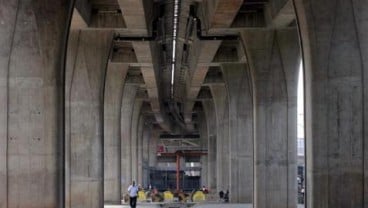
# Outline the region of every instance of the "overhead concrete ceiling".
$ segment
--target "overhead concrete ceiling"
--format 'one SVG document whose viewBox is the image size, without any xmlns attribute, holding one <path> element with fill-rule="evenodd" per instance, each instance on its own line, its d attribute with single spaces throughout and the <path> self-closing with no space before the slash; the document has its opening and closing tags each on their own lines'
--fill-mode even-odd
<svg viewBox="0 0 368 208">
<path fill-rule="evenodd" d="M 291 24 L 293 19 L 288 12 L 290 1 L 286 0 L 276 6 L 266 0 L 141 0 L 77 0 L 72 21 L 72 30 L 112 30 L 115 35 L 109 60 L 110 63 L 125 64 L 130 65 L 124 83 L 139 86 L 136 99 L 143 99 L 144 114 L 148 115 L 149 122 L 163 132 L 175 134 L 198 134 L 198 129 L 195 120 L 198 108 L 196 103 L 213 98 L 209 86 L 223 84 L 221 64 L 226 63 L 246 63 L 246 56 L 237 36 L 244 29 L 264 28 L 282 25 L 287 26 Z"/>
</svg>

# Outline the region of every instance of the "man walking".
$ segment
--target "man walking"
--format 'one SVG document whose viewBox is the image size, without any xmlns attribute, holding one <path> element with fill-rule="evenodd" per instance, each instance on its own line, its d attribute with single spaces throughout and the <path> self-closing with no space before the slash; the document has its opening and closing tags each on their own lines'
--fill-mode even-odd
<svg viewBox="0 0 368 208">
<path fill-rule="evenodd" d="M 131 208 L 135 208 L 136 206 L 137 197 L 138 191 L 138 186 L 135 185 L 135 181 L 132 181 L 132 184 L 128 187 L 128 191 L 130 199 L 130 204 Z"/>
</svg>

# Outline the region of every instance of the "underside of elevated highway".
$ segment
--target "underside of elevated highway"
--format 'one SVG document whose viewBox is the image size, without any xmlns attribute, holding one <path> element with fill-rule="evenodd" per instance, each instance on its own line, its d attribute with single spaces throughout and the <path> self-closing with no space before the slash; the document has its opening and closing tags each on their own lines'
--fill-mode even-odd
<svg viewBox="0 0 368 208">
<path fill-rule="evenodd" d="M 300 198 L 298 191 L 297 117 L 298 73 L 304 74 L 305 156 L 302 200 L 307 208 L 368 208 L 368 120 L 368 84 L 368 3 L 364 0 L 35 0 L 2 0 L 0 4 L 0 208 L 101 208 L 107 204 L 120 204 L 133 180 L 143 188 L 150 189 L 190 192 L 205 186 L 210 192 L 209 197 L 218 202 L 218 192 L 229 190 L 229 202 L 256 208 L 296 208 Z"/>
</svg>

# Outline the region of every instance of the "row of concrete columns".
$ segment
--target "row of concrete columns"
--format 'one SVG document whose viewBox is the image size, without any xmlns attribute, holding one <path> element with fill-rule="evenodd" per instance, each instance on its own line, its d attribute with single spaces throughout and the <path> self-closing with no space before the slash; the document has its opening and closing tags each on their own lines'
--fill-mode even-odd
<svg viewBox="0 0 368 208">
<path fill-rule="evenodd" d="M 218 191 L 230 190 L 230 201 L 237 202 L 253 203 L 258 207 L 296 207 L 296 177 L 296 118 L 297 78 L 300 60 L 297 30 L 294 28 L 276 31 L 263 29 L 248 30 L 242 34 L 242 41 L 248 55 L 248 64 L 221 64 L 225 84 L 210 85 L 213 98 L 213 105 L 208 100 L 203 104 L 207 116 L 209 135 L 216 135 L 208 137 L 208 168 L 212 169 L 216 167 L 216 177 L 209 173 L 208 178 L 215 179 L 216 183 L 208 186 Z M 212 117 L 214 112 L 217 117 L 214 125 Z M 213 133 L 213 124 L 217 130 Z M 215 151 L 216 158 L 212 156 Z M 211 144 L 216 143 L 216 147 Z"/>
<path fill-rule="evenodd" d="M 77 42 L 72 50 L 75 55 L 70 72 L 66 70 L 65 99 L 63 92 L 64 53 L 68 19 L 71 4 L 66 1 L 51 2 L 42 0 L 37 2 L 25 1 L 3 1 L 0 5 L 2 10 L 0 36 L 1 47 L 0 60 L 0 179 L 0 207 L 101 207 L 103 203 L 103 157 L 104 153 L 103 140 L 105 134 L 104 117 L 106 70 L 108 63 L 110 33 L 99 34 L 97 39 L 96 32 L 78 32 L 69 40 Z M 311 208 L 354 207 L 368 207 L 366 141 L 367 97 L 368 33 L 366 29 L 368 24 L 368 5 L 362 1 L 343 1 L 295 0 L 306 76 L 307 206 Z M 219 190 L 229 188 L 233 201 L 253 200 L 256 207 L 294 207 L 295 193 L 294 129 L 296 71 L 294 66 L 298 60 L 298 51 L 292 43 L 297 43 L 296 31 L 258 31 L 256 35 L 251 36 L 246 32 L 241 36 L 248 55 L 248 66 L 222 65 L 225 81 L 239 72 L 244 81 L 237 85 L 210 86 L 215 102 L 204 104 L 208 111 L 216 114 L 215 124 L 211 123 L 207 114 L 207 124 L 218 128 L 214 130 L 208 127 L 209 148 L 208 169 L 216 170 L 216 175 L 208 170 L 208 183 Z M 121 174 L 111 174 L 111 180 L 119 180 L 123 189 L 132 177 L 131 172 L 124 175 L 123 167 L 132 167 L 121 160 Z M 239 188 L 235 186 L 242 174 L 251 174 L 242 171 L 253 171 L 253 176 L 247 175 L 250 180 Z M 239 152 L 236 148 L 246 149 L 253 144 L 253 156 Z M 120 142 L 116 140 L 115 146 L 122 145 L 126 139 L 132 139 L 131 133 L 125 138 L 125 130 Z M 234 98 L 233 88 L 242 88 L 241 98 Z M 122 125 L 139 127 L 139 122 L 127 124 L 121 119 Z M 155 158 L 143 155 L 151 165 L 155 163 Z M 264 39 L 253 42 L 248 39 L 261 35 Z M 252 106 L 243 111 L 242 105 L 250 102 Z M 234 123 L 246 127 L 241 131 Z M 122 99 L 114 98 L 119 102 L 124 102 L 125 91 Z M 122 157 L 126 150 L 120 155 L 124 160 L 132 156 Z M 93 40 L 91 46 L 85 43 Z M 149 140 L 152 146 L 156 140 Z M 218 158 L 214 164 L 214 154 Z M 210 181 L 215 178 L 216 184 Z"/>
</svg>

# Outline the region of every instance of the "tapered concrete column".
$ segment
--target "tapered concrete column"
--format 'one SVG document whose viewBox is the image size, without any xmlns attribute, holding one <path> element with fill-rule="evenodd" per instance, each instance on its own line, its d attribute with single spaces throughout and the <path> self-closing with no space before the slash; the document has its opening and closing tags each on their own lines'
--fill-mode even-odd
<svg viewBox="0 0 368 208">
<path fill-rule="evenodd" d="M 217 179 L 216 174 L 216 169 L 217 171 L 216 164 L 217 147 L 216 136 L 216 120 L 215 115 L 216 117 L 213 100 L 207 100 L 202 102 L 203 108 L 205 113 L 208 135 L 208 167 L 207 166 L 208 172 L 208 184 L 207 186 L 209 187 L 210 191 L 217 191 L 217 187 L 216 183 Z"/>
<path fill-rule="evenodd" d="M 297 131 L 298 127 L 297 112 L 298 88 L 298 83 L 299 73 L 303 73 L 300 70 L 301 57 L 301 53 L 299 37 L 297 32 L 297 28 L 290 28 L 288 29 L 278 30 L 278 39 L 281 57 L 282 57 L 282 65 L 284 70 L 287 88 L 287 94 L 288 98 L 287 103 L 288 116 L 287 121 L 288 152 L 288 201 L 290 206 L 293 207 L 296 202 L 297 204 L 297 181 L 294 179 L 297 178 L 297 159 L 293 159 L 298 157 L 297 152 Z"/>
<path fill-rule="evenodd" d="M 351 207 L 364 208 L 368 207 L 368 162 L 367 123 L 368 113 L 367 109 L 368 57 L 368 5 L 366 1 L 339 1 L 295 0 L 296 9 L 300 27 L 305 67 L 306 115 L 307 167 L 307 204 L 309 208 L 336 208 Z"/>
<path fill-rule="evenodd" d="M 205 114 L 204 112 L 200 112 L 198 113 L 199 123 L 200 142 L 200 146 L 202 150 L 206 150 L 208 147 L 208 133 L 206 119 Z M 208 187 L 208 155 L 203 155 L 200 157 L 201 167 L 201 186 L 205 186 Z"/>
<path fill-rule="evenodd" d="M 134 103 L 132 118 L 131 135 L 131 159 L 132 167 L 131 171 L 132 176 L 132 180 L 135 180 L 137 184 L 141 184 L 141 181 L 138 181 L 138 135 L 139 123 L 140 111 L 141 113 L 142 100 L 140 99 L 136 99 Z"/>
<path fill-rule="evenodd" d="M 155 128 L 152 128 L 151 134 L 149 140 L 149 161 L 148 163 L 150 168 L 152 168 L 156 167 L 157 163 L 157 148 L 159 136 L 159 129 Z"/>
<path fill-rule="evenodd" d="M 139 116 L 137 132 L 137 172 L 137 180 L 144 188 L 148 185 L 144 183 L 143 178 L 143 138 L 144 126 L 145 120 L 143 115 L 141 113 Z"/>
<path fill-rule="evenodd" d="M 70 207 L 103 207 L 103 92 L 107 62 L 108 57 L 112 40 L 112 32 L 82 31 L 79 35 L 79 42 L 77 56 L 75 60 L 70 95 L 70 128 L 71 132 L 69 148 L 70 148 L 70 203 Z"/>
<path fill-rule="evenodd" d="M 105 88 L 104 111 L 104 202 L 120 202 L 121 198 L 120 181 L 120 173 L 121 169 L 120 165 L 121 153 L 121 116 L 120 110 L 122 102 L 123 90 L 125 77 L 129 66 L 126 64 L 118 64 L 109 62 L 107 70 Z"/>
<path fill-rule="evenodd" d="M 249 68 L 244 64 L 223 64 L 222 69 L 227 88 L 227 90 L 229 101 L 230 123 L 229 128 L 230 156 L 230 198 L 232 202 L 252 203 L 253 199 L 253 163 L 254 134 L 253 130 L 254 126 L 253 109 L 253 91 L 251 74 Z"/>
<path fill-rule="evenodd" d="M 131 140 L 132 118 L 136 94 L 138 86 L 134 85 L 126 84 L 124 88 L 121 109 L 121 177 L 120 181 L 121 189 L 121 196 L 123 196 L 127 193 L 127 189 L 129 185 L 132 181 L 132 165 Z"/>
<path fill-rule="evenodd" d="M 150 184 L 149 177 L 149 149 L 153 149 L 149 146 L 151 136 L 152 126 L 149 125 L 148 122 L 144 122 L 143 135 L 142 134 L 143 140 L 142 159 L 143 157 L 142 165 L 143 171 L 142 176 L 143 174 L 142 183 L 143 185 L 147 186 Z"/>
<path fill-rule="evenodd" d="M 224 85 L 214 85 L 210 87 L 214 102 L 215 109 L 217 126 L 216 127 L 217 140 L 216 157 L 217 191 L 223 190 L 224 192 L 230 188 L 229 180 L 230 176 L 230 164 L 229 149 L 230 151 L 229 124 L 228 97 L 226 89 Z"/>
<path fill-rule="evenodd" d="M 63 155 L 62 151 L 63 133 L 62 123 L 63 117 L 63 91 L 64 55 L 66 48 L 67 22 L 71 12 L 72 1 L 63 0 L 50 4 L 47 0 L 39 1 L 1 1 L 0 7 L 0 120 L 0 208 L 17 207 L 21 208 L 52 207 L 63 207 L 62 183 Z"/>
<path fill-rule="evenodd" d="M 299 53 L 298 38 L 296 29 L 287 29 L 283 31 L 274 31 L 260 30 L 248 31 L 242 34 L 249 61 L 249 65 L 254 73 L 255 95 L 256 130 L 255 141 L 255 166 L 254 203 L 256 207 L 263 208 L 272 207 L 279 208 L 283 208 L 287 207 L 292 208 L 296 208 L 296 148 L 297 137 L 296 132 L 297 127 L 296 122 L 297 115 L 296 108 L 296 92 L 297 86 L 296 81 L 298 76 L 299 60 Z"/>
<path fill-rule="evenodd" d="M 70 149 L 71 139 L 71 92 L 75 66 L 77 54 L 78 53 L 79 43 L 80 31 L 71 29 L 69 33 L 67 51 L 66 65 L 65 74 L 65 143 L 65 150 L 64 148 L 65 159 L 65 207 L 70 208 L 71 194 L 70 195 L 71 188 L 70 190 L 71 179 L 70 181 L 71 169 L 71 147 Z"/>
</svg>

